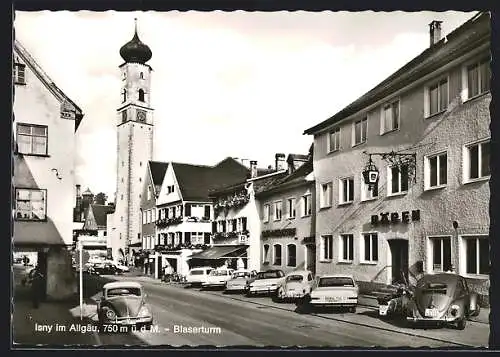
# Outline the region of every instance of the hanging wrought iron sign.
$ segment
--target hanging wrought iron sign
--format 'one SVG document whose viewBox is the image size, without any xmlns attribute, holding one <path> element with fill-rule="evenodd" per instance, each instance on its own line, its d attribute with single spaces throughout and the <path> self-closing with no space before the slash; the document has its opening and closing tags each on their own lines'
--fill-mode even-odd
<svg viewBox="0 0 500 357">
<path fill-rule="evenodd" d="M 372 190 L 377 183 L 379 179 L 379 171 L 372 160 L 372 156 L 379 156 L 391 166 L 393 167 L 400 168 L 404 166 L 407 168 L 408 175 L 408 179 L 416 183 L 416 153 L 403 153 L 392 151 L 384 153 L 382 152 L 369 153 L 364 150 L 364 154 L 369 156 L 369 159 L 363 171 L 363 177 L 365 184 L 367 184 L 369 190 Z"/>
</svg>

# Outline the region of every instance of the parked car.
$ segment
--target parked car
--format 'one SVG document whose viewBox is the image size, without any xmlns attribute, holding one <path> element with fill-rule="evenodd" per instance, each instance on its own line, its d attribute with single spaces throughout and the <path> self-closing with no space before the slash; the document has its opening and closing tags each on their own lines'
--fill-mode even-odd
<svg viewBox="0 0 500 357">
<path fill-rule="evenodd" d="M 116 265 L 109 263 L 99 263 L 93 265 L 93 270 L 97 273 L 101 275 L 115 275 L 120 274 L 123 272 L 121 270 L 116 267 Z"/>
<path fill-rule="evenodd" d="M 140 283 L 134 282 L 123 282 L 115 282 L 107 283 L 103 286 L 102 293 L 102 297 L 98 302 L 97 309 L 97 313 L 100 329 L 106 331 L 105 325 L 120 325 L 142 327 L 144 326 L 149 327 L 153 324 L 153 318 L 151 310 L 145 301 L 146 295 Z"/>
<path fill-rule="evenodd" d="M 205 282 L 207 277 L 213 269 L 212 267 L 198 267 L 190 270 L 186 278 L 186 282 L 192 286 L 201 286 L 203 282 Z"/>
<path fill-rule="evenodd" d="M 229 268 L 219 268 L 211 271 L 202 284 L 202 288 L 219 287 L 225 287 L 226 284 L 231 278 L 234 270 Z"/>
<path fill-rule="evenodd" d="M 131 269 L 127 266 L 119 263 L 114 263 L 114 264 L 118 270 L 119 269 L 122 272 L 129 272 L 130 270 Z"/>
<path fill-rule="evenodd" d="M 283 279 L 285 275 L 282 270 L 268 270 L 266 271 L 259 272 L 253 281 L 247 285 L 246 294 L 249 297 L 258 294 L 275 294 Z"/>
<path fill-rule="evenodd" d="M 351 275 L 337 274 L 325 275 L 317 277 L 309 298 L 304 301 L 307 308 L 320 307 L 333 307 L 337 308 L 342 307 L 348 307 L 350 312 L 356 312 L 356 308 L 358 303 L 358 299 L 359 289 L 354 279 Z"/>
<path fill-rule="evenodd" d="M 287 274 L 281 284 L 277 290 L 276 296 L 274 297 L 276 301 L 295 300 L 301 299 L 309 295 L 315 282 L 311 271 L 295 271 Z"/>
<path fill-rule="evenodd" d="M 439 273 L 435 274 L 427 274 L 418 280 L 415 287 L 413 295 L 409 301 L 406 309 L 407 321 L 414 322 L 430 322 L 452 324 L 456 324 L 457 328 L 462 330 L 465 329 L 467 319 L 478 315 L 480 311 L 477 294 L 471 291 L 464 277 L 454 273 Z"/>
<path fill-rule="evenodd" d="M 238 270 L 233 273 L 231 279 L 226 283 L 225 292 L 242 292 L 246 290 L 247 285 L 254 281 L 257 274 L 257 271 L 242 270 Z"/>
</svg>

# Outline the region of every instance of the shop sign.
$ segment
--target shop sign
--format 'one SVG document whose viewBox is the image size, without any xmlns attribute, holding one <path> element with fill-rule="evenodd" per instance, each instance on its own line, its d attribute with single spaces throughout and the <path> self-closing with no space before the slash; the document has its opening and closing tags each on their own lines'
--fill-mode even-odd
<svg viewBox="0 0 500 357">
<path fill-rule="evenodd" d="M 371 215 L 371 225 L 387 225 L 401 223 L 406 223 L 420 221 L 420 210 L 413 210 L 411 211 L 404 211 L 400 213 L 396 212 L 390 213 L 391 212 L 384 213 L 379 214 L 381 215 Z"/>
</svg>

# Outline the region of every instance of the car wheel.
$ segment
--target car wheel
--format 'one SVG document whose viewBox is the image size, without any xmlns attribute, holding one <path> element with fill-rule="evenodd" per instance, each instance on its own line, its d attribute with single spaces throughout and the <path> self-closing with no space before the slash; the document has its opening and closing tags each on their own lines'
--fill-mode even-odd
<svg viewBox="0 0 500 357">
<path fill-rule="evenodd" d="M 356 313 L 356 307 L 350 307 L 349 310 L 349 312 L 354 313 Z"/>
<path fill-rule="evenodd" d="M 457 323 L 457 328 L 460 330 L 464 330 L 466 326 L 466 320 L 467 319 L 464 318 L 460 319 Z"/>
<path fill-rule="evenodd" d="M 245 297 L 249 297 L 249 298 L 253 296 L 253 293 L 251 291 L 247 291 L 245 295 L 247 296 Z"/>
</svg>

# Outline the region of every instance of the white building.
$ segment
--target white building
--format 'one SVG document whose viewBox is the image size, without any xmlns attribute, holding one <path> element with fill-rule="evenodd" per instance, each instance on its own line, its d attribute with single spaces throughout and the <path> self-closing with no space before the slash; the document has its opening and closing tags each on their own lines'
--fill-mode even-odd
<svg viewBox="0 0 500 357">
<path fill-rule="evenodd" d="M 46 279 L 46 297 L 52 299 L 63 299 L 73 295 L 75 287 L 70 251 L 73 241 L 73 208 L 75 200 L 75 157 L 76 147 L 75 134 L 83 117 L 82 110 L 60 90 L 19 42 L 14 41 L 13 67 L 14 99 L 13 106 L 13 139 L 14 145 L 13 166 L 13 247 L 16 252 L 37 252 L 38 256 L 37 261 Z"/>
</svg>

